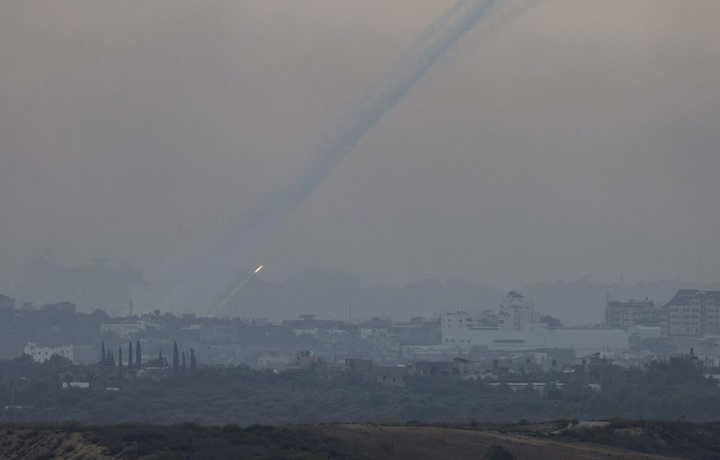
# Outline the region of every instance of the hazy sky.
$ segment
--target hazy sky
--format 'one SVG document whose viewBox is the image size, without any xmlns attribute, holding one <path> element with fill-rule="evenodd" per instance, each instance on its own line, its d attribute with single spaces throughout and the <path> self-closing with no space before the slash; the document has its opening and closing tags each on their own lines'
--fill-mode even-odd
<svg viewBox="0 0 720 460">
<path fill-rule="evenodd" d="M 338 269 L 390 284 L 455 277 L 505 287 L 591 276 L 596 281 L 675 279 L 719 281 L 720 272 L 720 1 L 546 0 L 512 19 L 481 21 L 425 78 L 371 129 L 273 234 L 248 248 L 238 269 L 265 264 L 264 278 L 281 279 L 309 267 Z M 19 284 L 23 266 L 35 255 L 50 255 L 53 262 L 72 267 L 103 256 L 111 266 L 127 262 L 148 273 L 222 233 L 233 220 L 291 182 L 313 157 L 314 150 L 358 100 L 453 1 L 274 1 L 184 2 L 176 1 L 0 2 L 0 277 Z"/>
</svg>

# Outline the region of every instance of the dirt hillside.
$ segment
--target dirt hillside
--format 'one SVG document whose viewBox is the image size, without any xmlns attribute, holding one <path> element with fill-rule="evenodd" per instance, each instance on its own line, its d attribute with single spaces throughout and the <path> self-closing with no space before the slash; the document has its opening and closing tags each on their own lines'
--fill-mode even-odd
<svg viewBox="0 0 720 460">
<path fill-rule="evenodd" d="M 276 426 L 256 425 L 245 427 L 234 425 L 207 427 L 192 424 L 170 425 L 150 425 L 130 424 L 110 426 L 85 426 L 71 423 L 59 424 L 0 424 L 0 459 L 56 459 L 215 459 L 260 458 L 291 459 L 406 459 L 410 460 L 463 459 L 482 459 L 490 447 L 498 445 L 518 459 L 552 460 L 575 459 L 641 459 L 652 460 L 686 458 L 703 459 L 720 458 L 720 425 L 677 422 L 623 422 L 587 426 L 558 422 L 529 425 L 479 425 L 475 424 L 444 426 L 413 425 L 409 426 L 387 425 L 333 424 Z"/>
</svg>

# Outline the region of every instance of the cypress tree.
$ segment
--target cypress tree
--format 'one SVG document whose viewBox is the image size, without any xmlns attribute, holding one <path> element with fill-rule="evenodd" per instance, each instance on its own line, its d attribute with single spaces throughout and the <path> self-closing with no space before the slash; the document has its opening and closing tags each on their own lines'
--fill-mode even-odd
<svg viewBox="0 0 720 460">
<path fill-rule="evenodd" d="M 107 359 L 104 342 L 103 340 L 101 343 L 102 348 L 101 353 L 101 357 L 100 364 L 106 364 L 106 359 Z"/>
<path fill-rule="evenodd" d="M 190 369 L 192 370 L 196 370 L 196 364 L 197 366 L 196 359 L 193 348 L 191 348 L 190 353 Z"/>
<path fill-rule="evenodd" d="M 186 355 L 184 351 L 182 353 L 182 366 L 181 366 L 183 370 L 186 370 Z"/>
<path fill-rule="evenodd" d="M 123 366 L 123 361 L 122 348 L 120 345 L 118 348 L 119 353 L 118 362 L 118 366 L 121 367 Z"/>
<path fill-rule="evenodd" d="M 173 368 L 174 370 L 178 370 L 179 366 L 179 353 L 178 349 L 177 342 L 174 343 L 173 352 Z"/>
<path fill-rule="evenodd" d="M 141 349 L 140 341 L 138 340 L 137 339 L 136 346 L 136 352 L 135 367 L 140 368 L 142 364 Z"/>
<path fill-rule="evenodd" d="M 132 367 L 133 365 L 133 352 L 132 343 L 130 340 L 128 350 L 128 367 Z"/>
</svg>

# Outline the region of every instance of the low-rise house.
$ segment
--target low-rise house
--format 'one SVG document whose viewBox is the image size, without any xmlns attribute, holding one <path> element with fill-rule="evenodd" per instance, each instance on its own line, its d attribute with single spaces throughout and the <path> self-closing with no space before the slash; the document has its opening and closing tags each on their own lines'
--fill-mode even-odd
<svg viewBox="0 0 720 460">
<path fill-rule="evenodd" d="M 317 357 L 313 355 L 312 351 L 304 350 L 298 350 L 295 355 L 296 360 L 296 364 L 301 367 L 309 367 L 317 362 Z"/>
<path fill-rule="evenodd" d="M 341 364 L 329 364 L 319 359 L 318 364 L 315 368 L 315 372 L 319 379 L 324 380 L 332 380 L 341 376 L 345 375 L 346 371 L 345 365 Z"/>
<path fill-rule="evenodd" d="M 406 366 L 409 375 L 414 375 L 430 377 L 436 377 L 451 378 L 455 376 L 459 376 L 460 372 L 455 366 L 455 363 L 450 361 L 443 361 L 439 362 L 435 361 L 416 361 L 418 362 L 408 363 Z"/>
<path fill-rule="evenodd" d="M 207 343 L 236 343 L 238 340 L 238 329 L 237 325 L 228 321 L 210 320 L 203 323 L 202 322 L 200 334 L 202 342 Z"/>
<path fill-rule="evenodd" d="M 362 373 L 371 372 L 373 364 L 371 359 L 353 358 L 347 358 L 345 362 L 346 371 L 351 372 Z"/>
<path fill-rule="evenodd" d="M 374 366 L 370 372 L 370 380 L 375 383 L 378 383 L 384 386 L 395 387 L 405 387 L 405 376 L 407 375 L 407 371 L 404 366 Z"/>
<path fill-rule="evenodd" d="M 288 357 L 274 354 L 268 355 L 267 354 L 258 356 L 257 363 L 257 367 L 260 369 L 269 369 L 277 371 L 283 370 L 287 368 L 289 361 Z"/>
</svg>

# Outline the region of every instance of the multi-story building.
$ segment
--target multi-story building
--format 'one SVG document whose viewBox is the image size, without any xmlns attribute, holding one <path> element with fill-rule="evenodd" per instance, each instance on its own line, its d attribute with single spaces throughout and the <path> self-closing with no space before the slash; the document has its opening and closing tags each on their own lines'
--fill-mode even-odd
<svg viewBox="0 0 720 460">
<path fill-rule="evenodd" d="M 445 331 L 461 329 L 486 327 L 495 328 L 499 326 L 499 320 L 497 315 L 491 310 L 475 310 L 473 311 L 449 311 L 442 314 L 440 318 L 440 329 Z"/>
<path fill-rule="evenodd" d="M 617 328 L 626 330 L 633 326 L 658 321 L 657 310 L 653 302 L 646 299 L 644 301 L 631 299 L 626 302 L 616 301 L 608 301 L 605 314 L 605 325 L 609 328 Z"/>
<path fill-rule="evenodd" d="M 484 317 L 482 311 L 471 312 L 457 311 L 444 313 L 441 317 L 441 347 L 435 347 L 439 353 L 459 353 L 463 350 L 468 353 L 473 350 L 498 351 L 520 351 L 546 348 L 571 349 L 581 353 L 610 352 L 623 351 L 628 348 L 628 335 L 626 331 L 616 328 L 612 329 L 602 328 L 571 328 L 563 327 L 549 328 L 546 324 L 538 323 L 523 324 L 520 329 L 504 326 L 485 326 L 480 319 Z M 535 315 L 530 304 L 519 301 L 517 297 L 511 297 L 516 302 L 510 303 L 511 307 L 506 309 L 507 314 L 505 318 L 518 319 L 517 325 Z M 413 347 L 403 347 L 403 354 L 414 352 Z"/>
<path fill-rule="evenodd" d="M 671 301 L 663 307 L 667 315 L 667 332 L 669 336 L 692 335 L 696 336 L 720 332 L 720 291 L 706 291 L 691 289 L 681 289 L 675 295 Z"/>
<path fill-rule="evenodd" d="M 506 297 L 501 302 L 499 314 L 502 329 L 521 330 L 527 325 L 535 322 L 533 305 L 532 300 L 514 291 L 510 291 Z"/>
</svg>

